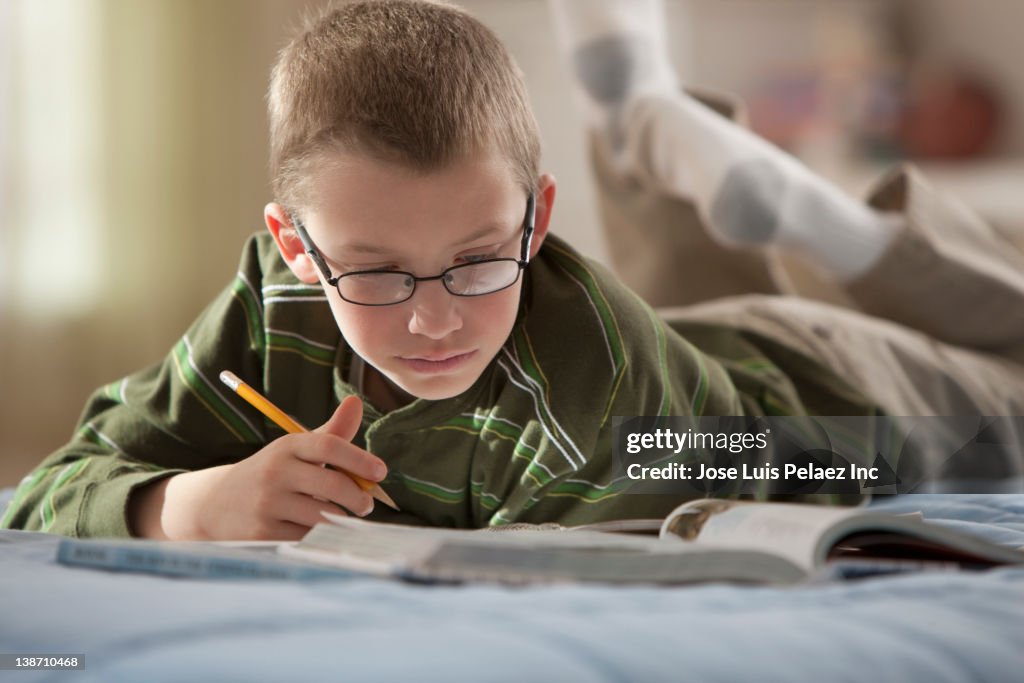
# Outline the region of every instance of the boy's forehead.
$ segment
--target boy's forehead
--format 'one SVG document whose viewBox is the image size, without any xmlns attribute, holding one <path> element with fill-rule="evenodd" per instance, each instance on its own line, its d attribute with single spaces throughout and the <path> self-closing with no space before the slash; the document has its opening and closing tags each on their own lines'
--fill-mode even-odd
<svg viewBox="0 0 1024 683">
<path fill-rule="evenodd" d="M 307 228 L 323 243 L 370 253 L 387 251 L 416 235 L 455 243 L 483 239 L 492 234 L 498 236 L 517 226 L 525 211 L 526 192 L 516 180 L 509 164 L 493 156 L 468 158 L 433 171 L 414 170 L 398 164 L 348 155 L 339 155 L 320 165 L 312 180 L 313 207 L 306 214 Z"/>
<path fill-rule="evenodd" d="M 423 169 L 399 162 L 387 161 L 360 154 L 336 152 L 325 156 L 313 166 L 311 173 L 313 189 L 321 201 L 342 194 L 362 194 L 368 191 L 379 191 L 383 193 L 398 189 L 410 194 L 428 194 L 446 190 L 453 193 L 462 190 L 523 191 L 516 179 L 511 162 L 500 154 L 488 152 L 459 158 L 437 168 Z"/>
<path fill-rule="evenodd" d="M 362 260 L 393 259 L 413 261 L 422 257 L 432 258 L 436 253 L 448 257 L 454 252 L 473 247 L 502 243 L 508 240 L 513 231 L 507 226 L 490 225 L 480 230 L 463 232 L 435 230 L 429 225 L 415 225 L 411 224 L 398 229 L 360 231 L 356 230 L 336 231 L 335 238 L 327 247 L 322 247 L 328 257 L 340 264 L 359 264 Z"/>
</svg>

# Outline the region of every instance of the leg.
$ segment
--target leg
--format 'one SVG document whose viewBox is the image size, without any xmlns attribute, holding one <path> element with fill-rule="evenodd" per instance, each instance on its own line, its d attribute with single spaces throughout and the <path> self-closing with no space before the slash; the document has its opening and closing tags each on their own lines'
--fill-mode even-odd
<svg viewBox="0 0 1024 683">
<path fill-rule="evenodd" d="M 672 196 L 692 198 L 711 237 L 726 246 L 772 246 L 802 254 L 824 268 L 839 283 L 858 278 L 876 263 L 902 228 L 902 217 L 862 204 L 802 165 L 798 161 L 745 129 L 715 114 L 686 94 L 654 92 L 637 95 L 623 116 L 627 124 L 619 162 L 626 168 L 642 169 L 659 189 Z"/>
<path fill-rule="evenodd" d="M 871 249 L 854 258 L 858 267 L 846 270 L 829 269 L 842 293 L 824 298 L 915 329 L 945 343 L 999 355 L 1024 364 L 1024 253 L 959 203 L 934 192 L 920 174 L 908 167 L 887 178 L 870 197 L 864 210 L 890 226 L 884 240 L 871 242 Z M 675 254 L 664 246 L 675 243 L 691 255 L 716 273 L 731 274 L 729 268 L 758 275 L 767 273 L 783 292 L 798 289 L 784 284 L 784 269 L 766 256 L 747 251 L 745 263 L 740 253 L 717 250 L 720 258 L 711 258 L 716 251 L 710 241 L 697 236 L 698 218 L 691 211 L 688 221 L 676 216 L 662 242 L 648 246 L 648 251 L 667 259 Z M 754 188 L 761 180 L 725 179 L 705 222 L 736 226 L 773 224 L 763 198 L 771 195 Z M 831 200 L 840 194 L 833 188 L 807 203 L 816 207 L 810 224 L 819 228 L 828 225 L 830 217 L 853 233 L 858 229 L 844 220 L 845 211 Z M 637 152 L 630 155 L 638 171 L 633 174 L 655 194 L 665 186 L 656 162 Z M 637 229 L 609 222 L 613 242 L 620 234 L 638 242 Z M 728 278 L 733 285 L 746 285 L 745 291 L 770 293 L 773 289 L 736 277 Z M 837 243 L 809 255 L 823 256 L 830 248 L 841 254 L 858 253 L 854 245 Z M 661 146 L 639 138 L 632 146 L 652 153 Z M 620 193 L 609 192 L 602 202 L 626 204 Z M 628 136 L 638 137 L 651 129 L 638 126 Z M 740 164 L 733 172 L 741 176 L 752 169 Z M 608 191 L 612 184 L 604 178 L 601 189 Z M 758 173 L 771 165 L 762 159 Z M 670 263 L 656 271 L 672 272 Z"/>
<path fill-rule="evenodd" d="M 578 85 L 578 95 L 587 119 L 592 165 L 598 188 L 599 203 L 613 264 L 624 281 L 654 306 L 682 305 L 734 294 L 777 291 L 768 254 L 758 249 L 728 249 L 709 238 L 692 198 L 663 192 L 649 159 L 639 149 L 631 162 L 624 161 L 623 150 L 628 135 L 634 148 L 652 130 L 631 131 L 624 124 L 624 107 L 637 93 L 677 89 L 675 74 L 668 59 L 660 0 L 550 0 L 553 19 L 566 57 Z M 732 103 L 708 98 L 708 104 L 727 118 L 734 114 Z"/>
<path fill-rule="evenodd" d="M 676 331 L 696 341 L 702 330 L 723 326 L 750 331 L 793 349 L 827 367 L 880 406 L 888 417 L 880 421 L 841 418 L 834 422 L 827 418 L 823 424 L 831 424 L 853 438 L 879 439 L 877 452 L 900 475 L 904 486 L 922 486 L 923 490 L 961 492 L 973 491 L 1008 492 L 1021 491 L 1024 461 L 1021 450 L 1024 432 L 1024 367 L 1007 359 L 937 342 L 923 333 L 863 313 L 794 297 L 754 296 L 720 300 L 663 313 Z M 785 375 L 794 379 L 800 397 L 807 395 L 812 407 L 819 398 L 821 371 L 808 367 L 805 360 L 771 350 L 772 344 L 759 344 Z M 825 375 L 826 393 L 835 389 Z"/>
<path fill-rule="evenodd" d="M 602 192 L 602 207 L 615 261 L 625 280 L 656 305 L 686 303 L 735 293 L 779 291 L 779 271 L 772 256 L 751 249 L 773 242 L 823 256 L 831 271 L 843 279 L 857 276 L 873 264 L 895 231 L 887 218 L 847 197 L 806 170 L 797 162 L 680 91 L 666 53 L 660 0 L 552 0 L 555 22 L 585 102 L 591 134 L 595 168 Z M 730 254 L 722 245 L 739 250 Z"/>
<path fill-rule="evenodd" d="M 831 369 L 857 389 L 877 402 L 891 416 L 941 415 L 1024 415 L 1024 366 L 1008 359 L 941 342 L 919 331 L 859 312 L 800 298 L 755 295 L 725 299 L 688 307 L 662 311 L 662 315 L 678 331 L 687 337 L 686 326 L 690 323 L 720 325 L 754 332 L 802 353 Z"/>
<path fill-rule="evenodd" d="M 1024 256 L 960 206 L 933 193 L 918 175 L 908 171 L 886 183 L 866 205 L 851 199 L 793 159 L 677 90 L 664 47 L 663 24 L 657 23 L 662 8 L 658 0 L 553 0 L 563 37 L 590 107 L 599 181 L 606 195 L 602 200 L 616 257 L 625 264 L 625 275 L 656 303 L 682 303 L 740 291 L 768 292 L 777 289 L 778 273 L 767 256 L 749 253 L 727 254 L 695 234 L 699 216 L 713 241 L 728 245 L 772 245 L 808 256 L 841 285 L 848 300 L 861 310 L 920 330 L 944 342 L 1024 360 Z M 652 287 L 663 282 L 683 293 L 670 300 L 648 294 Z M 658 193 L 666 196 L 659 203 L 650 199 Z"/>
<path fill-rule="evenodd" d="M 709 237 L 696 206 L 691 200 L 670 195 L 662 191 L 651 175 L 649 166 L 643 163 L 626 172 L 617 164 L 607 138 L 595 131 L 590 137 L 592 167 L 598 188 L 599 205 L 612 261 L 622 279 L 654 307 L 679 306 L 732 295 L 752 293 L 778 293 L 786 287 L 780 280 L 781 271 L 771 252 L 758 248 L 727 248 Z M 731 103 L 710 96 L 704 101 L 724 116 L 733 116 Z"/>
<path fill-rule="evenodd" d="M 1024 253 L 957 202 L 936 193 L 914 169 L 907 167 L 885 180 L 871 196 L 870 203 L 883 210 L 903 212 L 908 227 L 873 268 L 856 280 L 846 283 L 845 290 L 862 311 L 918 329 L 943 342 L 1003 356 L 1024 364 Z"/>
</svg>

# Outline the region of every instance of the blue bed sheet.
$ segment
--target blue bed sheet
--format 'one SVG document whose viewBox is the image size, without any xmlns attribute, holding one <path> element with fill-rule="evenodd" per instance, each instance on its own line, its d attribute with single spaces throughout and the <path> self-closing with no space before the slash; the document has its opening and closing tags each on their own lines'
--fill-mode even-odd
<svg viewBox="0 0 1024 683">
<path fill-rule="evenodd" d="M 599 681 L 1019 681 L 1024 679 L 1024 569 L 1008 568 L 982 573 L 919 574 L 784 588 L 710 584 L 678 588 L 422 586 L 365 578 L 320 582 L 217 582 L 73 569 L 54 564 L 56 537 L 2 531 L 0 539 L 0 653 L 83 653 L 86 669 L 73 672 L 0 672 L 0 679 L 23 681 L 282 681 L 286 680 Z M 875 503 L 894 511 L 922 510 L 927 517 L 1011 546 L 1024 546 L 1024 495 L 914 495 Z"/>
</svg>

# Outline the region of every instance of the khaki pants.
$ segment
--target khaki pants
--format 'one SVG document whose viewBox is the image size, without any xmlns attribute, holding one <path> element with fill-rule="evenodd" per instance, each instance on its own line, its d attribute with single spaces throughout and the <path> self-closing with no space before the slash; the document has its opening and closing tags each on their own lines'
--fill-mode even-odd
<svg viewBox="0 0 1024 683">
<path fill-rule="evenodd" d="M 748 329 L 792 347 L 828 366 L 881 405 L 890 415 L 1024 415 L 1024 254 L 956 201 L 936 193 L 913 167 L 906 167 L 884 179 L 870 196 L 869 204 L 881 210 L 903 212 L 908 226 L 872 270 L 850 284 L 838 285 L 766 249 L 727 249 L 710 240 L 693 205 L 661 193 L 642 167 L 625 174 L 614 170 L 596 137 L 591 146 L 605 230 L 615 268 L 626 282 L 669 319 L 694 320 Z"/>
</svg>

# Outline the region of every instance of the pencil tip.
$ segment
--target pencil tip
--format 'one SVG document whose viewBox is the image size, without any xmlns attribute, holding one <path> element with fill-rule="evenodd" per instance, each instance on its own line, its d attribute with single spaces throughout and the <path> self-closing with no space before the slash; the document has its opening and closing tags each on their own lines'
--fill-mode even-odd
<svg viewBox="0 0 1024 683">
<path fill-rule="evenodd" d="M 400 511 L 400 509 L 390 497 L 378 484 L 374 493 L 374 497 L 396 511 Z"/>
</svg>

